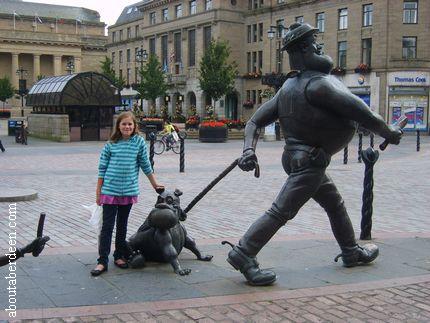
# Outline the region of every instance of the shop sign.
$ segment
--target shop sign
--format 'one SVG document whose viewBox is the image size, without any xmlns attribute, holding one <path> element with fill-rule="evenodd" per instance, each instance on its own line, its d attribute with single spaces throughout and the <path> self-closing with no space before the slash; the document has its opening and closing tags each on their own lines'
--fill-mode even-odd
<svg viewBox="0 0 430 323">
<path fill-rule="evenodd" d="M 399 72 L 395 73 L 389 73 L 389 85 L 393 86 L 394 85 L 413 86 L 429 86 L 430 84 L 429 79 L 429 75 L 428 73 L 406 72 Z"/>
</svg>

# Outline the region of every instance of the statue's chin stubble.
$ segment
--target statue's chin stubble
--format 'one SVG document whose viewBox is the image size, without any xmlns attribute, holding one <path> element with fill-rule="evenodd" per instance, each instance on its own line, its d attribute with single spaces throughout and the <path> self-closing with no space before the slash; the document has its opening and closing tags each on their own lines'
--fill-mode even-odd
<svg viewBox="0 0 430 323">
<path fill-rule="evenodd" d="M 331 58 L 329 56 L 325 55 L 313 55 L 312 59 L 309 62 L 308 66 L 307 66 L 309 70 L 313 70 L 323 72 L 321 73 L 329 74 L 333 67 L 333 62 Z"/>
</svg>

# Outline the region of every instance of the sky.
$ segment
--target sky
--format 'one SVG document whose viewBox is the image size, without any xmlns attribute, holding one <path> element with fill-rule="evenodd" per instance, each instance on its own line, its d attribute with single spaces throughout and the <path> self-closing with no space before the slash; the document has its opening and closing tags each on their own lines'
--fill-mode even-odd
<svg viewBox="0 0 430 323">
<path fill-rule="evenodd" d="M 131 4 L 139 2 L 139 0 L 72 0 L 74 1 L 66 0 L 31 0 L 25 1 L 26 2 L 30 2 L 51 4 L 71 6 L 78 7 L 82 7 L 95 10 L 99 12 L 101 16 L 101 21 L 105 22 L 108 26 L 114 24 L 121 13 L 124 7 Z"/>
</svg>

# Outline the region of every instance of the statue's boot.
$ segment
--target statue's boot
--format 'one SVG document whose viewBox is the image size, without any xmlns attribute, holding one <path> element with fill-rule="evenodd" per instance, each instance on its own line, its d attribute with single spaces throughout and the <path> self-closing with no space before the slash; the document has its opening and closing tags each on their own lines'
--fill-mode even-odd
<svg viewBox="0 0 430 323">
<path fill-rule="evenodd" d="M 233 248 L 228 255 L 227 261 L 236 269 L 240 271 L 251 285 L 260 286 L 269 285 L 276 281 L 276 273 L 270 270 L 264 270 L 260 269 L 256 257 L 258 253 L 267 243 L 272 237 L 285 223 L 285 221 L 280 219 L 274 211 L 270 210 L 263 214 L 260 218 L 255 221 L 240 240 L 237 246 L 230 244 Z"/>
<path fill-rule="evenodd" d="M 233 246 L 233 249 L 229 252 L 227 260 L 235 269 L 240 271 L 244 276 L 250 285 L 257 286 L 264 286 L 269 285 L 275 282 L 277 277 L 275 272 L 268 270 L 263 270 L 259 268 L 259 264 L 255 257 L 250 257 L 243 253 L 237 246 Z"/>
<path fill-rule="evenodd" d="M 352 267 L 360 265 L 369 263 L 376 259 L 379 254 L 379 248 L 374 244 L 366 244 L 362 246 L 357 245 L 353 247 L 341 247 L 342 253 L 337 256 L 335 259 L 336 263 L 340 256 L 345 267 Z"/>
<path fill-rule="evenodd" d="M 338 242 L 342 252 L 335 259 L 336 263 L 341 256 L 343 262 L 344 267 L 352 267 L 363 264 L 369 263 L 376 259 L 379 254 L 379 248 L 374 244 L 368 244 L 361 246 L 357 244 L 353 228 L 345 207 L 342 200 L 339 207 L 332 211 L 328 211 L 331 226 L 335 237 Z"/>
</svg>

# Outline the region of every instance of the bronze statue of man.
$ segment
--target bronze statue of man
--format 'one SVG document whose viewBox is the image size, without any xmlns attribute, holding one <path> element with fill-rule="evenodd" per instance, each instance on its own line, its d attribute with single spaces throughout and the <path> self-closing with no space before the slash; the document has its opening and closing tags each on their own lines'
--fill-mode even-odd
<svg viewBox="0 0 430 323">
<path fill-rule="evenodd" d="M 294 23 L 290 27 L 283 40 L 283 50 L 288 51 L 291 70 L 289 77 L 274 97 L 259 108 L 246 125 L 243 153 L 238 164 L 243 171 L 252 171 L 256 166 L 257 157 L 255 151 L 260 129 L 272 123 L 278 119 L 286 138 L 282 161 L 283 168 L 289 176 L 269 210 L 254 222 L 238 243 L 229 253 L 227 261 L 236 269 L 241 271 L 251 285 L 270 285 L 276 280 L 276 274 L 272 271 L 260 269 L 255 256 L 280 228 L 289 220 L 293 219 L 303 205 L 312 198 L 324 208 L 328 215 L 333 233 L 340 247 L 344 266 L 351 267 L 373 261 L 378 255 L 378 247 L 372 243 L 360 247 L 356 241 L 354 231 L 342 198 L 335 185 L 325 171 L 330 162 L 331 156 L 344 148 L 353 137 L 358 123 L 385 138 L 392 144 L 399 144 L 402 132 L 398 127 L 387 125 L 381 117 L 373 112 L 341 82 L 335 77 L 329 74 L 333 66 L 332 59 L 322 53 L 322 48 L 316 41 L 317 30 L 308 24 Z"/>
</svg>

